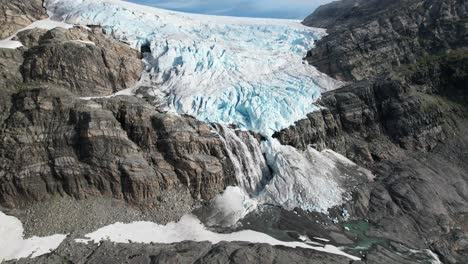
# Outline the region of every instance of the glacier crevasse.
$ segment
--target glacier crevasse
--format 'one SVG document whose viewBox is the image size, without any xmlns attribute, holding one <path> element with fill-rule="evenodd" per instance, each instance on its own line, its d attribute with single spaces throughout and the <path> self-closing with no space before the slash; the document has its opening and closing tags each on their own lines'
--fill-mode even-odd
<svg viewBox="0 0 468 264">
<path fill-rule="evenodd" d="M 138 49 L 142 46 L 150 46 L 152 53 L 145 59 L 150 77 L 151 86 L 157 87 L 157 94 L 163 98 L 169 110 L 194 116 L 203 121 L 231 124 L 269 136 L 275 132 L 291 125 L 316 109 L 313 103 L 320 96 L 321 92 L 337 88 L 341 83 L 323 74 L 301 60 L 308 50 L 313 47 L 315 41 L 326 35 L 325 30 L 307 27 L 294 20 L 243 18 L 199 15 L 183 13 L 141 6 L 116 0 L 47 0 L 46 6 L 56 20 L 62 20 L 71 24 L 92 25 L 100 25 L 110 34 Z"/>
</svg>

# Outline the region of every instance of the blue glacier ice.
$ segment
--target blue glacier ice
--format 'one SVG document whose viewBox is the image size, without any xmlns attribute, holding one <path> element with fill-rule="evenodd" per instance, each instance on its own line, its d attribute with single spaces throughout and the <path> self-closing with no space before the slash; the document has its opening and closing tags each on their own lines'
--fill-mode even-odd
<svg viewBox="0 0 468 264">
<path fill-rule="evenodd" d="M 152 55 L 146 59 L 148 75 L 147 79 L 171 111 L 192 115 L 201 120 L 226 124 L 235 124 L 241 128 L 259 132 L 266 136 L 270 136 L 274 132 L 289 126 L 317 108 L 313 104 L 323 91 L 334 89 L 340 86 L 339 82 L 319 72 L 313 67 L 304 63 L 302 58 L 315 42 L 326 34 L 325 30 L 306 27 L 293 20 L 242 18 L 199 15 L 183 13 L 141 6 L 116 0 L 49 0 L 45 3 L 48 10 L 54 15 L 53 19 L 81 25 L 101 25 L 109 34 L 128 43 L 137 49 L 144 45 L 151 46 Z"/>
<path fill-rule="evenodd" d="M 313 104 L 322 92 L 338 88 L 341 83 L 321 73 L 311 66 L 304 63 L 302 58 L 315 42 L 327 33 L 322 29 L 304 27 L 299 21 L 285 20 L 224 17 L 189 14 L 141 6 L 117 0 L 46 0 L 46 6 L 53 19 L 73 24 L 102 26 L 108 34 L 128 43 L 136 49 L 146 46 L 151 47 L 151 54 L 145 56 L 146 70 L 142 77 L 141 86 L 152 88 L 151 92 L 161 100 L 168 111 L 192 115 L 204 121 L 220 123 L 213 125 L 213 132 L 219 135 L 230 159 L 237 179 L 238 187 L 228 189 L 213 201 L 212 218 L 207 223 L 231 225 L 261 204 L 281 206 L 289 210 L 298 207 L 306 210 L 326 213 L 328 209 L 346 202 L 347 189 L 344 183 L 349 176 L 343 175 L 337 166 L 355 166 L 348 159 L 328 150 L 319 152 L 311 148 L 301 151 L 289 146 L 284 146 L 272 137 L 260 144 L 256 138 L 248 134 L 243 136 L 225 124 L 236 124 L 239 128 L 255 131 L 269 137 L 276 131 L 289 126 L 317 108 Z"/>
</svg>

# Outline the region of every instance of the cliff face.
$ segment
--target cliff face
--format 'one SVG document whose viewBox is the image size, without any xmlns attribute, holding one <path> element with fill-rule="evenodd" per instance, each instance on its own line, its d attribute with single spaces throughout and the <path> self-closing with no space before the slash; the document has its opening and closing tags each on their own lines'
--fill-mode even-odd
<svg viewBox="0 0 468 264">
<path fill-rule="evenodd" d="M 0 28 L 2 29 L 0 32 L 0 40 L 8 37 L 15 33 L 18 30 L 27 26 L 33 22 L 37 20 L 43 19 L 47 18 L 46 10 L 42 7 L 42 0 L 20 0 L 16 1 L 4 0 L 0 0 Z"/>
<path fill-rule="evenodd" d="M 161 113 L 141 99 L 130 97 L 84 100 L 80 96 L 100 96 L 107 95 L 132 86 L 137 82 L 143 69 L 140 54 L 124 44 L 108 38 L 97 28 L 90 30 L 76 27 L 69 29 L 58 28 L 50 30 L 34 29 L 19 33 L 18 38 L 26 47 L 14 50 L 0 49 L 0 64 L 2 68 L 0 130 L 0 205 L 10 207 L 21 207 L 59 195 L 68 195 L 76 198 L 99 197 L 111 197 L 135 204 L 151 206 L 157 205 L 163 191 L 182 188 L 189 191 L 194 199 L 211 199 L 227 186 L 236 183 L 232 162 L 228 157 L 226 146 L 209 125 L 189 117 Z"/>
<path fill-rule="evenodd" d="M 446 262 L 466 261 L 466 256 L 463 250 L 455 249 L 456 245 L 465 239 L 468 231 L 462 221 L 468 212 L 468 168 L 466 162 L 466 149 L 468 142 L 466 135 L 467 121 L 466 95 L 468 79 L 466 74 L 461 80 L 454 76 L 448 77 L 445 68 L 453 66 L 457 69 L 467 69 L 467 55 L 450 55 L 456 58 L 445 58 L 431 63 L 431 79 L 421 80 L 418 76 L 426 75 L 420 67 L 414 67 L 420 70 L 405 79 L 400 76 L 384 76 L 374 81 L 362 81 L 348 85 L 338 90 L 324 94 L 321 103 L 323 110 L 309 114 L 307 119 L 299 121 L 295 125 L 274 135 L 283 143 L 303 148 L 311 144 L 319 148 L 330 148 L 373 170 L 377 178 L 358 195 L 352 204 L 354 214 L 369 220 L 373 226 L 369 234 L 375 235 L 403 243 L 414 248 L 428 247 L 441 254 Z M 452 81 L 440 83 L 439 79 L 448 79 Z M 460 63 L 465 66 L 459 68 Z"/>
<path fill-rule="evenodd" d="M 330 35 L 317 42 L 317 48 L 310 51 L 306 59 L 321 70 L 337 78 L 348 80 L 348 84 L 340 89 L 323 94 L 322 99 L 318 104 L 323 110 L 309 114 L 307 118 L 274 135 L 283 143 L 303 149 L 312 144 L 318 149 L 331 148 L 373 170 L 376 180 L 358 192 L 350 206 L 352 214 L 368 220 L 372 226 L 367 234 L 398 241 L 414 248 L 430 248 L 437 253 L 444 263 L 463 263 L 467 261 L 466 246 L 462 246 L 468 237 L 468 230 L 464 222 L 468 213 L 468 168 L 466 160 L 468 117 L 468 53 L 466 49 L 466 1 L 448 1 L 404 1 L 382 2 L 382 6 L 378 5 L 379 1 L 348 1 L 336 2 L 320 8 L 303 22 L 309 25 L 328 27 Z M 367 261 L 389 261 L 376 250 L 368 254 Z"/>
<path fill-rule="evenodd" d="M 384 71 L 390 71 L 397 68 L 401 65 L 414 63 L 423 56 L 429 55 L 444 54 L 451 50 L 455 50 L 465 47 L 468 40 L 467 20 L 468 16 L 468 2 L 456 0 L 437 1 L 433 0 L 403 1 L 371 1 L 345 0 L 321 7 L 313 14 L 304 20 L 304 24 L 311 26 L 326 27 L 330 35 L 317 43 L 316 47 L 307 54 L 306 60 L 321 71 L 341 80 L 362 80 Z"/>
<path fill-rule="evenodd" d="M 58 28 L 49 31 L 39 29 L 22 32 L 17 37 L 27 48 L 24 54 L 24 60 L 21 70 L 25 83 L 53 83 L 66 89 L 79 96 L 105 96 L 127 88 L 131 88 L 139 79 L 144 66 L 139 57 L 139 53 L 122 43 L 110 39 L 103 35 L 100 28 L 95 28 L 91 30 L 76 27 L 69 30 Z"/>
<path fill-rule="evenodd" d="M 207 125 L 192 118 L 158 113 L 141 100 L 128 98 L 101 100 L 95 102 L 74 99 L 68 92 L 52 87 L 36 87 L 11 95 L 11 106 L 6 110 L 1 132 L 0 155 L 2 176 L 0 180 L 0 201 L 2 205 L 11 207 L 22 206 L 58 195 L 67 195 L 77 198 L 100 196 L 112 197 L 136 204 L 155 205 L 162 190 L 172 189 L 184 186 L 190 190 L 195 199 L 210 199 L 223 190 L 226 185 L 235 183 L 235 176 L 221 140 Z"/>
<path fill-rule="evenodd" d="M 452 131 L 457 129 L 457 121 L 465 118 L 468 90 L 467 81 L 468 53 L 464 51 L 459 51 L 440 56 L 423 57 L 418 63 L 402 67 L 392 73 L 379 75 L 373 80 L 367 80 L 351 83 L 337 90 L 323 94 L 321 100 L 318 104 L 323 107 L 321 111 L 310 113 L 307 119 L 299 121 L 296 125 L 275 134 L 283 142 L 300 148 L 304 148 L 311 143 L 316 145 L 319 149 L 332 148 L 351 156 L 362 163 L 372 163 L 392 156 L 392 149 L 377 149 L 377 144 L 373 144 L 376 149 L 369 149 L 369 142 L 379 141 L 380 143 L 411 151 L 429 151 L 440 142 L 444 141 Z M 357 148 L 363 151 L 355 156 Z"/>
</svg>

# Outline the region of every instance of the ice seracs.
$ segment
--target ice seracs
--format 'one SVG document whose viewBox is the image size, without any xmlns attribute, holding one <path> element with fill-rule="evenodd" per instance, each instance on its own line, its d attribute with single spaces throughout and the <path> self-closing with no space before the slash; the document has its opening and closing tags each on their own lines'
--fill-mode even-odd
<svg viewBox="0 0 468 264">
<path fill-rule="evenodd" d="M 240 128 L 258 132 L 269 138 L 274 132 L 289 126 L 317 108 L 313 104 L 322 92 L 339 87 L 341 83 L 319 72 L 313 67 L 304 63 L 302 58 L 315 42 L 326 34 L 324 30 L 302 26 L 298 20 L 262 19 L 196 15 L 146 7 L 115 0 L 46 0 L 46 7 L 53 15 L 52 19 L 80 25 L 100 25 L 109 34 L 139 49 L 146 51 L 144 58 L 147 68 L 143 75 L 150 92 L 161 99 L 168 110 L 193 115 L 203 121 L 236 125 Z M 338 172 L 332 163 L 336 161 L 327 157 L 327 152 L 320 153 L 312 149 L 303 152 L 284 146 L 271 139 L 261 147 L 253 137 L 240 139 L 235 131 L 219 124 L 214 129 L 222 138 L 234 167 L 238 183 L 244 195 L 261 203 L 272 203 L 290 209 L 295 207 L 326 213 L 329 208 L 342 204 L 345 191 L 340 184 Z M 243 215 L 228 212 L 230 216 Z M 273 169 L 274 175 L 270 175 L 269 168 Z M 129 91 L 125 94 L 132 94 L 138 91 Z M 263 157 L 262 151 L 266 153 L 267 159 Z"/>
<path fill-rule="evenodd" d="M 201 120 L 229 124 L 235 124 L 242 128 L 258 132 L 268 136 L 281 129 L 287 127 L 316 109 L 312 103 L 320 96 L 321 92 L 339 87 L 341 83 L 319 72 L 313 67 L 303 63 L 302 58 L 313 45 L 315 41 L 325 35 L 325 30 L 306 27 L 293 20 L 241 18 L 197 15 L 146 7 L 115 0 L 47 0 L 46 5 L 48 10 L 54 14 L 53 19 L 74 24 L 89 25 L 101 25 L 109 34 L 129 43 L 135 48 L 150 47 L 151 53 L 146 56 L 147 67 L 152 85 L 157 88 L 156 94 L 162 96 L 168 108 L 176 112 L 194 115 Z"/>
</svg>

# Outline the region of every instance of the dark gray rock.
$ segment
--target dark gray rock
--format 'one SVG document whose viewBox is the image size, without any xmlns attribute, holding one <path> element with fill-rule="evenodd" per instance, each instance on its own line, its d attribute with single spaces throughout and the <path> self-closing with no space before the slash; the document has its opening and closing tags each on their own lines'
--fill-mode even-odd
<svg viewBox="0 0 468 264">
<path fill-rule="evenodd" d="M 468 39 L 468 26 L 466 22 L 468 17 L 468 2 L 455 0 L 406 0 L 390 1 L 371 0 L 367 1 L 355 0 L 344 0 L 323 6 L 305 20 L 304 24 L 311 26 L 327 27 L 329 35 L 316 43 L 316 47 L 307 54 L 306 60 L 321 71 L 341 80 L 362 80 L 373 76 L 384 71 L 389 71 L 398 67 L 403 64 L 410 64 L 415 62 L 423 56 L 429 55 L 444 54 L 448 51 L 467 47 Z"/>
<path fill-rule="evenodd" d="M 104 242 L 99 245 L 86 245 L 71 242 L 63 243 L 57 250 L 50 254 L 33 259 L 22 259 L 14 263 L 131 263 L 159 263 L 163 264 L 170 263 L 195 263 L 199 264 L 218 263 L 230 263 L 234 264 L 255 263 L 263 264 L 284 263 L 306 263 L 315 264 L 356 263 L 345 257 L 316 251 L 298 248 L 294 249 L 280 246 L 273 246 L 265 244 L 254 244 L 242 242 L 222 242 L 216 245 L 206 242 L 185 242 L 168 245 L 158 244 L 116 244 L 109 242 Z"/>
<path fill-rule="evenodd" d="M 132 49 L 124 44 L 106 37 L 97 27 L 92 30 L 76 27 L 69 30 L 58 28 L 49 31 L 39 30 L 32 30 L 21 33 L 17 38 L 28 48 L 24 54 L 24 62 L 22 66 L 22 74 L 26 83 L 52 83 L 68 89 L 78 96 L 105 96 L 127 88 L 133 87 L 139 79 L 144 66 L 138 51 Z"/>
<path fill-rule="evenodd" d="M 0 39 L 3 39 L 9 37 L 14 34 L 17 30 L 21 29 L 38 20 L 47 18 L 46 10 L 42 7 L 42 0 L 0 0 Z"/>
<path fill-rule="evenodd" d="M 48 87 L 29 89 L 13 94 L 10 109 L 4 112 L 0 146 L 1 173 L 0 178 L 0 204 L 9 207 L 21 206 L 57 195 L 67 195 L 77 198 L 100 196 L 111 197 L 138 204 L 157 204 L 157 198 L 161 191 L 181 186 L 188 188 L 195 199 L 211 199 L 226 187 L 236 182 L 232 164 L 226 153 L 225 145 L 217 134 L 213 133 L 210 126 L 193 118 L 161 113 L 156 111 L 142 100 L 131 97 L 104 99 L 94 101 L 78 100 L 66 90 Z"/>
<path fill-rule="evenodd" d="M 20 71 L 23 60 L 22 51 L 15 49 L 0 49 L 0 85 L 3 91 L 14 91 L 22 86 L 23 80 L 22 75 Z"/>
<path fill-rule="evenodd" d="M 465 223 L 468 212 L 468 171 L 467 156 L 468 138 L 466 132 L 468 125 L 467 95 L 468 87 L 466 40 L 467 1 L 367 1 L 345 0 L 321 8 L 304 22 L 309 25 L 328 26 L 330 35 L 317 43 L 317 48 L 308 53 L 307 61 L 335 77 L 347 80 L 361 80 L 349 83 L 340 89 L 324 94 L 320 102 L 321 111 L 309 114 L 307 119 L 298 121 L 296 125 L 275 134 L 281 142 L 300 148 L 313 145 L 319 149 L 330 148 L 371 169 L 376 176 L 375 181 L 358 189 L 348 208 L 352 218 L 368 219 L 370 226 L 366 236 L 383 238 L 399 243 L 375 247 L 369 250 L 365 260 L 369 263 L 411 263 L 417 260 L 430 249 L 445 263 L 464 263 L 468 261 L 465 243 L 468 230 Z M 403 256 L 404 249 L 395 247 L 402 244 L 414 250 Z"/>
</svg>

